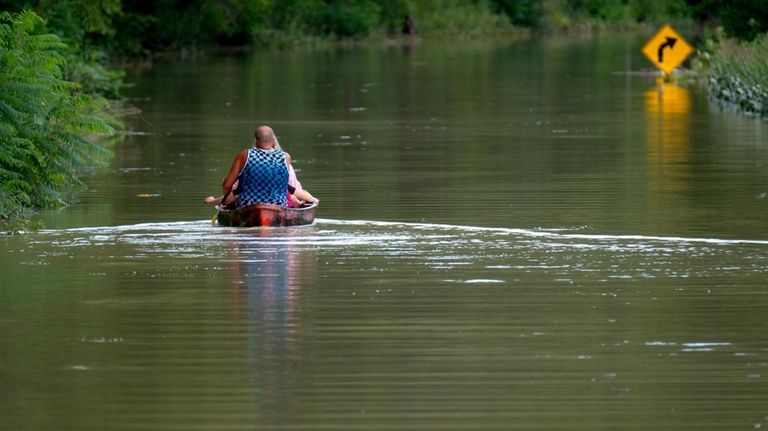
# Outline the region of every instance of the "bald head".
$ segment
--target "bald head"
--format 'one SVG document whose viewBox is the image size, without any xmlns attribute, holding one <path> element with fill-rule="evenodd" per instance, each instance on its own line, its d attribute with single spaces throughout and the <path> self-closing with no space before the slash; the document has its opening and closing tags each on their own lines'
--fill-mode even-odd
<svg viewBox="0 0 768 431">
<path fill-rule="evenodd" d="M 266 126 L 259 126 L 255 131 L 254 135 L 256 142 L 256 146 L 263 148 L 271 148 L 274 144 L 275 140 L 275 136 L 273 131 L 270 127 Z"/>
</svg>

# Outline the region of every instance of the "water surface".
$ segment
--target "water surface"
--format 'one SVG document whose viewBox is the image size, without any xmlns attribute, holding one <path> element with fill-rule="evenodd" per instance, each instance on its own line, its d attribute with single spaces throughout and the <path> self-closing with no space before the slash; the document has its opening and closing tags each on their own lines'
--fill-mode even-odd
<svg viewBox="0 0 768 431">
<path fill-rule="evenodd" d="M 79 205 L 45 214 L 46 231 L 1 239 L 0 270 L 0 429 L 126 430 L 225 429 L 753 429 L 768 426 L 768 287 L 768 192 L 766 124 L 713 107 L 698 87 L 659 82 L 639 71 L 648 67 L 639 51 L 644 36 L 611 35 L 591 38 L 412 46 L 367 49 L 243 54 L 158 64 L 134 78 L 131 96 L 144 113 L 131 121 L 131 135 L 118 149 L 109 169 L 92 177 Z M 213 226 L 202 198 L 215 193 L 236 152 L 250 144 L 254 126 L 270 123 L 295 161 L 300 179 L 322 202 L 313 226 L 287 229 L 232 229 Z"/>
</svg>

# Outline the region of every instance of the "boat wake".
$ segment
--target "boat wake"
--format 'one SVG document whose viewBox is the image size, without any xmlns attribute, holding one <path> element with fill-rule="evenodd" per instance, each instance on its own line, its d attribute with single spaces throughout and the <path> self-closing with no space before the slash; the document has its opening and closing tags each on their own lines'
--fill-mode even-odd
<svg viewBox="0 0 768 431">
<path fill-rule="evenodd" d="M 510 228 L 478 227 L 474 226 L 424 223 L 390 222 L 358 220 L 344 220 L 318 219 L 317 221 L 327 225 L 388 226 L 401 226 L 416 229 L 439 230 L 456 230 L 470 232 L 479 232 L 500 233 L 527 237 L 550 238 L 577 239 L 601 241 L 648 241 L 682 243 L 738 244 L 753 244 L 768 245 L 768 240 L 740 239 L 731 239 L 692 237 L 632 235 L 585 234 L 575 233 L 562 233 L 563 229 L 532 229 Z"/>
<path fill-rule="evenodd" d="M 95 259 L 112 256 L 111 264 L 130 267 L 137 262 L 175 262 L 183 266 L 222 266 L 234 261 L 262 262 L 288 260 L 285 256 L 300 256 L 311 260 L 318 259 L 328 265 L 370 266 L 369 270 L 377 273 L 385 268 L 408 268 L 419 274 L 430 274 L 441 281 L 485 285 L 522 279 L 538 273 L 543 274 L 553 283 L 571 283 L 575 281 L 647 280 L 661 277 L 678 279 L 709 278 L 743 280 L 750 277 L 763 279 L 768 270 L 768 240 L 635 235 L 586 234 L 582 228 L 553 230 L 486 227 L 444 224 L 354 220 L 316 219 L 313 225 L 284 228 L 232 228 L 213 226 L 208 220 L 44 230 L 28 238 L 25 250 L 40 254 L 32 261 L 36 264 L 52 259 L 86 258 Z M 51 244 L 58 249 L 54 254 L 49 254 Z"/>
<path fill-rule="evenodd" d="M 399 238 L 413 234 L 422 235 L 426 233 L 441 234 L 481 233 L 520 237 L 522 239 L 580 240 L 587 242 L 618 242 L 688 244 L 713 244 L 720 245 L 739 244 L 768 245 L 768 240 L 754 239 L 667 236 L 629 234 L 622 235 L 575 233 L 570 229 L 534 229 L 491 227 L 431 223 L 325 219 L 318 218 L 313 225 L 287 228 L 232 228 L 213 226 L 208 220 L 174 222 L 142 223 L 129 225 L 42 230 L 43 235 L 68 232 L 73 233 L 127 234 L 143 232 L 147 234 L 156 233 L 176 233 L 198 237 L 208 234 L 213 238 L 233 238 L 243 239 L 243 234 L 258 232 L 263 233 L 255 238 L 280 240 L 308 238 L 309 233 L 315 234 L 331 228 L 360 227 L 360 228 L 395 230 Z M 346 232 L 352 235 L 361 233 L 367 229 L 360 231 L 350 230 Z M 391 235 L 382 239 L 392 239 Z M 264 235 L 265 231 L 271 234 Z"/>
</svg>

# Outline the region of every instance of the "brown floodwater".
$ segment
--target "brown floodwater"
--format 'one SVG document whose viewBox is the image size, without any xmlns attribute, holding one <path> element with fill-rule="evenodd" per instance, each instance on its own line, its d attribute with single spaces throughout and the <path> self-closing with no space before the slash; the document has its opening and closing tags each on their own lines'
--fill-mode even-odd
<svg viewBox="0 0 768 431">
<path fill-rule="evenodd" d="M 416 44 L 412 46 L 238 54 L 166 62 L 129 77 L 132 102 L 140 108 L 108 169 L 92 175 L 78 205 L 44 214 L 45 231 L 0 239 L 0 430 L 202 430 L 273 429 L 341 430 L 558 429 L 716 430 L 768 428 L 768 124 L 712 105 L 699 85 L 659 81 L 642 70 L 651 67 L 639 52 L 646 35 L 613 34 L 586 38 Z M 203 197 L 216 194 L 236 152 L 249 145 L 255 125 L 270 124 L 293 159 L 300 180 L 321 202 L 315 224 L 301 228 L 237 229 L 214 227 Z"/>
</svg>

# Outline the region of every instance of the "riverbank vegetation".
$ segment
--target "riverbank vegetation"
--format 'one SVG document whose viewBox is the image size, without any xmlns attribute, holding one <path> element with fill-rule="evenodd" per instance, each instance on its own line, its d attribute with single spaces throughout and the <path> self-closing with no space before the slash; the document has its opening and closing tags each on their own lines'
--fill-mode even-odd
<svg viewBox="0 0 768 431">
<path fill-rule="evenodd" d="M 590 27 L 614 24 L 652 23 L 668 19 L 681 20 L 689 18 L 692 10 L 689 4 L 701 0 L 168 0 L 147 2 L 142 0 L 0 0 L 0 6 L 7 10 L 33 9 L 47 20 L 51 29 L 69 43 L 73 42 L 81 47 L 96 46 L 116 56 L 141 56 L 160 51 L 233 46 L 249 46 L 253 47 L 299 45 L 316 40 L 359 39 L 400 35 L 403 29 L 428 37 L 447 35 L 468 37 L 525 30 L 544 31 L 566 27 Z"/>
<path fill-rule="evenodd" d="M 29 228 L 27 221 L 33 209 L 60 206 L 67 203 L 73 187 L 80 184 L 79 175 L 105 161 L 108 151 L 98 136 L 112 135 L 116 121 L 108 114 L 110 107 L 97 82 L 86 86 L 67 79 L 66 74 L 83 77 L 85 82 L 98 75 L 99 66 L 90 66 L 82 61 L 77 61 L 77 53 L 73 52 L 55 35 L 45 33 L 43 20 L 30 10 L 15 15 L 0 13 L 0 137 L 2 144 L 0 151 L 0 230 L 17 230 Z"/>
<path fill-rule="evenodd" d="M 768 118 L 768 11 L 763 0 L 741 0 L 730 2 L 723 2 L 715 0 L 700 0 L 695 2 L 692 10 L 694 18 L 701 22 L 710 24 L 705 38 L 694 63 L 695 67 L 705 75 L 710 99 L 750 115 Z"/>
<path fill-rule="evenodd" d="M 396 40 L 404 36 L 465 38 L 498 35 L 525 36 L 534 32 L 644 25 L 655 26 L 663 21 L 722 28 L 721 37 L 710 39 L 702 64 L 708 66 L 711 96 L 755 114 L 768 116 L 767 54 L 768 9 L 762 0 L 735 0 L 728 2 L 713 0 L 159 0 L 0 0 L 0 63 L 0 138 L 0 224 L 24 218 L 34 209 L 67 204 L 70 190 L 83 172 L 104 162 L 107 153 L 105 141 L 93 137 L 112 134 L 120 125 L 113 114 L 123 85 L 121 72 L 108 66 L 145 59 L 162 52 L 184 52 L 237 47 L 260 49 L 272 47 L 295 47 L 351 41 Z"/>
<path fill-rule="evenodd" d="M 707 40 L 697 63 L 706 72 L 708 91 L 711 99 L 721 104 L 748 114 L 768 119 L 768 33 L 765 33 L 750 41 L 739 40 L 734 38 L 726 38 L 719 34 Z"/>
</svg>

